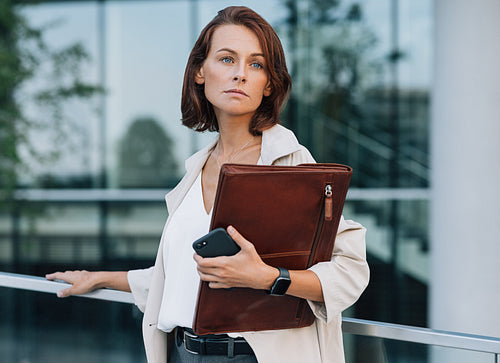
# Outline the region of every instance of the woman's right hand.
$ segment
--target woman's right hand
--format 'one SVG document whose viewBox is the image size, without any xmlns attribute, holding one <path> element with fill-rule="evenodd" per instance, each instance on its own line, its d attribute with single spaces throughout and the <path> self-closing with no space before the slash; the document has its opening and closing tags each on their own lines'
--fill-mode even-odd
<svg viewBox="0 0 500 363">
<path fill-rule="evenodd" d="M 81 295 L 92 291 L 100 287 L 99 272 L 91 272 L 84 270 L 77 270 L 75 271 L 57 272 L 49 274 L 45 276 L 48 280 L 61 280 L 65 282 L 70 283 L 72 286 L 68 288 L 58 291 L 57 294 L 58 297 L 67 297 L 73 295 Z"/>
<path fill-rule="evenodd" d="M 74 270 L 76 271 L 57 272 L 44 276 L 49 280 L 61 280 L 71 284 L 71 287 L 61 290 L 57 294 L 58 297 L 67 297 L 73 295 L 81 295 L 100 288 L 109 288 L 122 291 L 131 292 L 127 276 L 127 271 L 97 271 L 91 272 L 84 270 Z"/>
</svg>

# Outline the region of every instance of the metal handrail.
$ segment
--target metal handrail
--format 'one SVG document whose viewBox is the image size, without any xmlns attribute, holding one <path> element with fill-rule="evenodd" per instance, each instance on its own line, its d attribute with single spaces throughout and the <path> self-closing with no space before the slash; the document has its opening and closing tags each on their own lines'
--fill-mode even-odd
<svg viewBox="0 0 500 363">
<path fill-rule="evenodd" d="M 48 293 L 56 293 L 60 290 L 70 287 L 71 285 L 65 282 L 59 281 L 50 281 L 42 277 L 27 275 L 4 272 L 0 272 L 0 287 L 6 287 Z M 99 289 L 83 295 L 77 295 L 83 297 L 95 299 L 133 304 L 134 300 L 131 293 L 110 289 Z"/>
<path fill-rule="evenodd" d="M 445 331 L 395 324 L 351 318 L 344 317 L 342 325 L 342 329 L 344 333 L 416 343 L 421 344 L 476 351 L 495 354 L 497 363 L 500 356 L 500 338 Z M 49 281 L 42 277 L 10 273 L 0 271 L 0 287 L 5 287 L 50 293 L 54 293 L 71 285 L 60 281 Z M 100 289 L 93 292 L 79 296 L 96 299 L 133 304 L 134 300 L 131 293 L 108 289 Z"/>
<path fill-rule="evenodd" d="M 171 189 L 23 189 L 15 191 L 14 197 L 17 201 L 38 202 L 81 202 L 85 203 L 106 202 L 163 202 L 166 193 Z M 347 200 L 355 201 L 362 200 L 426 200 L 430 199 L 430 188 L 349 188 L 347 196 Z"/>
<path fill-rule="evenodd" d="M 382 338 L 428 345 L 432 345 L 458 349 L 469 350 L 488 353 L 500 354 L 500 338 L 446 331 L 396 324 L 350 318 L 343 318 L 342 328 L 344 333 Z"/>
</svg>

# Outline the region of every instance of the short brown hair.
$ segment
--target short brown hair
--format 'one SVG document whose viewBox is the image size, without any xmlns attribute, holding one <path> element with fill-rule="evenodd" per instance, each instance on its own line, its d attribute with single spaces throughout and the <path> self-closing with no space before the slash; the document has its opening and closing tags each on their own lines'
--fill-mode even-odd
<svg viewBox="0 0 500 363">
<path fill-rule="evenodd" d="M 182 124 L 197 131 L 218 131 L 219 127 L 213 107 L 204 95 L 204 85 L 200 85 L 195 82 L 195 73 L 200 69 L 209 53 L 211 43 L 211 39 L 216 28 L 222 25 L 232 24 L 244 26 L 253 31 L 259 40 L 266 62 L 271 88 L 271 94 L 263 98 L 250 123 L 250 132 L 255 135 L 259 134 L 264 130 L 278 123 L 281 108 L 291 89 L 291 78 L 288 72 L 283 49 L 278 36 L 270 24 L 254 11 L 246 7 L 240 6 L 232 6 L 219 11 L 215 17 L 202 31 L 192 50 L 188 60 L 184 76 L 181 105 L 182 117 Z"/>
</svg>

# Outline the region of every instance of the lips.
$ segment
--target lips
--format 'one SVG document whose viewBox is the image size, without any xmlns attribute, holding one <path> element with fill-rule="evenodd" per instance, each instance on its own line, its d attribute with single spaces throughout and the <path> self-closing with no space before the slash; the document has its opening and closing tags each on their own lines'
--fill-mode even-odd
<svg viewBox="0 0 500 363">
<path fill-rule="evenodd" d="M 243 91 L 239 89 L 229 89 L 231 90 L 226 90 L 225 93 L 228 94 L 237 94 L 241 95 L 249 97 L 248 96 L 244 91 Z"/>
</svg>

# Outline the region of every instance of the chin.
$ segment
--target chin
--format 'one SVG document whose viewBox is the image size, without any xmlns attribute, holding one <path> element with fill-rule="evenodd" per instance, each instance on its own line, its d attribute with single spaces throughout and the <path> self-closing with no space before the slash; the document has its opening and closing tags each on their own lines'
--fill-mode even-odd
<svg viewBox="0 0 500 363">
<path fill-rule="evenodd" d="M 256 110 L 250 109 L 245 109 L 237 108 L 227 109 L 227 108 L 221 111 L 229 117 L 241 117 L 254 114 Z"/>
</svg>

